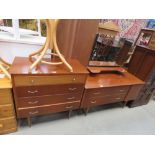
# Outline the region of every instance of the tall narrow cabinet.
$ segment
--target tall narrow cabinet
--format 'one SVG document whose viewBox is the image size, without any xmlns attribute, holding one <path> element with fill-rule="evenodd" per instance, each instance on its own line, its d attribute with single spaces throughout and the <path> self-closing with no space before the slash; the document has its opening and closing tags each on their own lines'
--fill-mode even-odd
<svg viewBox="0 0 155 155">
<path fill-rule="evenodd" d="M 128 71 L 136 76 L 140 79 L 146 82 L 145 83 L 145 84 L 141 90 L 136 100 L 129 105 L 132 107 L 143 105 L 148 103 L 152 95 L 155 90 L 155 50 L 151 49 L 148 47 L 140 46 L 136 46 L 134 53 L 130 62 L 129 65 Z"/>
</svg>

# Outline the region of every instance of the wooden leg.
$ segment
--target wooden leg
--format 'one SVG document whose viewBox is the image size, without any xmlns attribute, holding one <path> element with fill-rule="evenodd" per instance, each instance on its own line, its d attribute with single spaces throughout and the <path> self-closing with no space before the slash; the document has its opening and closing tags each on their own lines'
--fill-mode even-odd
<svg viewBox="0 0 155 155">
<path fill-rule="evenodd" d="M 87 116 L 87 114 L 90 108 L 85 108 L 87 109 L 84 109 L 85 116 Z"/>
<path fill-rule="evenodd" d="M 17 119 L 17 126 L 21 127 L 20 126 L 21 122 L 20 124 L 20 119 Z"/>
<path fill-rule="evenodd" d="M 127 102 L 125 101 L 123 102 L 122 103 L 122 108 L 124 108 L 126 106 Z"/>
<path fill-rule="evenodd" d="M 28 117 L 27 119 L 29 127 L 31 127 L 32 123 L 31 122 L 31 117 Z"/>
<path fill-rule="evenodd" d="M 69 120 L 72 112 L 72 109 L 70 109 L 68 113 L 68 118 Z"/>
</svg>

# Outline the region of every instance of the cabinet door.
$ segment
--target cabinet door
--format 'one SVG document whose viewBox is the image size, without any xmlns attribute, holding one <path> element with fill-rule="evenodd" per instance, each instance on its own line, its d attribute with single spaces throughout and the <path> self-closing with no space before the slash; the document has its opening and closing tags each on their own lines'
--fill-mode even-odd
<svg viewBox="0 0 155 155">
<path fill-rule="evenodd" d="M 128 69 L 128 73 L 129 72 L 132 74 L 136 75 L 143 62 L 143 60 L 145 56 L 145 49 L 137 46 L 135 49 L 134 53 L 129 63 Z"/>
<path fill-rule="evenodd" d="M 155 65 L 155 52 L 150 49 L 145 48 L 137 46 L 130 62 L 129 65 L 128 71 L 136 76 L 142 80 L 147 81 L 147 77 L 148 78 L 151 71 Z"/>
<path fill-rule="evenodd" d="M 150 74 L 150 73 L 155 65 L 155 53 L 151 52 L 147 52 L 147 53 L 144 59 L 143 58 L 143 62 L 136 75 L 137 77 L 145 81 L 146 81 Z"/>
</svg>

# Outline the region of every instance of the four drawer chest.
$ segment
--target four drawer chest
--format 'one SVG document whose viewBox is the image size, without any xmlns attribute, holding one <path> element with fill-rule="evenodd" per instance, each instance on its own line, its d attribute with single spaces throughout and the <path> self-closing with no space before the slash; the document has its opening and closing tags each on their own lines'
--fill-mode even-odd
<svg viewBox="0 0 155 155">
<path fill-rule="evenodd" d="M 72 110 L 80 108 L 81 101 L 85 83 L 88 72 L 85 67 L 80 64 L 77 60 L 72 60 L 68 61 L 73 68 L 73 72 L 68 71 L 63 64 L 55 66 L 51 65 L 42 64 L 38 66 L 37 72 L 31 73 L 28 72 L 29 68 L 31 64 L 28 58 L 20 57 L 16 57 L 14 61 L 10 70 L 11 76 L 12 78 L 14 95 L 17 118 L 27 118 L 29 126 L 31 126 L 31 117 L 36 116 L 65 111 L 68 111 L 70 116 Z"/>
<path fill-rule="evenodd" d="M 13 101 L 12 94 L 12 85 L 10 80 L 6 78 L 0 78 L 0 134 L 4 134 L 12 132 L 15 132 L 17 130 L 17 126 L 15 114 Z"/>
</svg>

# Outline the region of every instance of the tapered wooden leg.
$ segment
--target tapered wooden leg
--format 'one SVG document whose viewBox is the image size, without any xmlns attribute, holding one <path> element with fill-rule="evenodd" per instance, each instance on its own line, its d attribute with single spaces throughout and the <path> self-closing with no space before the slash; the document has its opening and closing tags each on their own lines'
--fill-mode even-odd
<svg viewBox="0 0 155 155">
<path fill-rule="evenodd" d="M 87 114 L 90 108 L 85 108 L 84 111 L 86 117 L 87 115 Z"/>
<path fill-rule="evenodd" d="M 20 126 L 21 124 L 21 119 L 17 119 L 17 125 Z"/>
<path fill-rule="evenodd" d="M 31 117 L 28 117 L 27 119 L 29 127 L 31 127 L 32 123 L 31 122 Z"/>
<path fill-rule="evenodd" d="M 126 106 L 127 102 L 125 101 L 123 102 L 122 103 L 122 108 L 124 108 Z"/>
<path fill-rule="evenodd" d="M 69 110 L 68 115 L 68 119 L 70 119 L 72 111 L 72 110 L 73 109 Z"/>
</svg>

